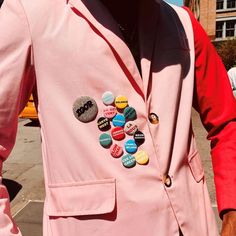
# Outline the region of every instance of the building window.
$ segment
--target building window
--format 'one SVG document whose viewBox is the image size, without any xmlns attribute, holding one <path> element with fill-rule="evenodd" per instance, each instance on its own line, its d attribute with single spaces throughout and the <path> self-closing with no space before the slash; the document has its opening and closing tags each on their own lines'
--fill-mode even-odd
<svg viewBox="0 0 236 236">
<path fill-rule="evenodd" d="M 236 8 L 236 0 L 227 0 L 227 9 L 232 8 Z"/>
<path fill-rule="evenodd" d="M 216 3 L 217 9 L 218 10 L 224 9 L 224 0 L 217 0 L 217 5 Z"/>
<path fill-rule="evenodd" d="M 216 22 L 216 38 L 219 38 L 217 39 L 222 38 L 223 38 L 223 30 L 224 22 Z"/>
<path fill-rule="evenodd" d="M 234 37 L 236 36 L 235 33 L 236 20 L 229 20 L 231 21 L 226 21 L 226 37 Z"/>
<path fill-rule="evenodd" d="M 236 8 L 236 0 L 217 0 L 216 3 L 216 9 L 219 10 L 223 10 L 232 9 Z"/>
<path fill-rule="evenodd" d="M 217 21 L 216 24 L 216 39 L 223 39 L 229 37 L 236 37 L 236 19 L 232 20 L 222 21 Z"/>
</svg>

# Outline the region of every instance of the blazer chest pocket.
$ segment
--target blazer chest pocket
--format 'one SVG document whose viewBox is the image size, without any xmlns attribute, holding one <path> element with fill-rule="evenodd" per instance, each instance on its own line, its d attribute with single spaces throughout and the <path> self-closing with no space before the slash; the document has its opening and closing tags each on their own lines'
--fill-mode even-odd
<svg viewBox="0 0 236 236">
<path fill-rule="evenodd" d="M 46 200 L 45 207 L 47 215 L 52 216 L 60 217 L 89 215 L 94 215 L 110 213 L 114 210 L 115 206 L 115 179 L 106 179 L 102 180 L 91 181 L 70 183 L 61 184 L 49 185 L 48 192 Z"/>
<path fill-rule="evenodd" d="M 199 153 L 197 150 L 193 152 L 188 158 L 188 163 L 193 176 L 196 181 L 196 182 L 200 182 L 204 177 L 204 171 L 200 157 Z"/>
</svg>

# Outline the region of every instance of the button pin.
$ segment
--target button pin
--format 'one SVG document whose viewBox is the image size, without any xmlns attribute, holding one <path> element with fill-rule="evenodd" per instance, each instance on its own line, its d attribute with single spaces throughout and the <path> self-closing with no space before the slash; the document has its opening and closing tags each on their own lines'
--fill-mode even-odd
<svg viewBox="0 0 236 236">
<path fill-rule="evenodd" d="M 124 167 L 129 168 L 131 168 L 135 166 L 136 165 L 136 161 L 134 157 L 135 156 L 129 155 L 131 154 L 127 154 L 123 156 L 122 159 L 122 165 L 123 163 Z"/>
<path fill-rule="evenodd" d="M 150 123 L 155 124 L 155 125 L 159 124 L 159 117 L 154 113 L 150 113 L 148 118 L 149 118 Z"/>
<path fill-rule="evenodd" d="M 97 123 L 99 130 L 104 131 L 106 131 L 110 129 L 110 123 L 109 119 L 104 117 L 100 117 L 97 122 Z"/>
<path fill-rule="evenodd" d="M 123 113 L 126 119 L 127 120 L 132 121 L 136 119 L 137 118 L 137 114 L 135 109 L 132 107 L 127 107 L 125 108 Z"/>
<path fill-rule="evenodd" d="M 105 148 L 106 148 L 110 147 L 112 143 L 112 139 L 110 135 L 105 133 L 103 134 L 101 134 L 99 138 L 99 141 L 102 147 L 103 146 Z"/>
<path fill-rule="evenodd" d="M 96 101 L 90 97 L 86 96 L 82 96 L 77 99 L 76 100 L 73 105 L 73 112 L 76 118 L 80 121 L 84 123 L 87 123 L 92 121 L 96 118 L 98 111 L 98 107 Z"/>
<path fill-rule="evenodd" d="M 137 163 L 141 165 L 145 165 L 149 162 L 149 158 L 147 153 L 145 151 L 141 150 L 142 151 L 138 151 L 134 156 L 136 160 Z"/>
<path fill-rule="evenodd" d="M 125 133 L 123 128 L 121 127 L 114 127 L 111 131 L 112 138 L 115 140 L 119 141 L 124 139 L 125 137 Z"/>
<path fill-rule="evenodd" d="M 109 91 L 105 92 L 102 96 L 102 100 L 105 105 L 110 105 L 114 103 L 115 98 L 112 92 Z"/>
<path fill-rule="evenodd" d="M 126 123 L 124 115 L 120 114 L 118 114 L 113 118 L 112 122 L 115 127 L 124 127 L 125 123 Z"/>
<path fill-rule="evenodd" d="M 113 144 L 110 149 L 110 154 L 111 152 L 112 157 L 117 158 L 121 157 L 123 155 L 123 151 L 122 147 L 118 146 L 120 145 L 114 144 Z"/>
<path fill-rule="evenodd" d="M 138 148 L 137 145 L 133 139 L 129 139 L 131 140 L 126 141 L 125 145 L 125 149 L 127 153 L 133 154 L 136 153 Z"/>
<path fill-rule="evenodd" d="M 120 95 L 116 97 L 115 102 L 115 106 L 119 109 L 123 109 L 127 107 L 128 105 L 128 99 L 124 96 Z"/>
<path fill-rule="evenodd" d="M 108 107 L 104 108 L 103 113 L 106 118 L 111 119 L 117 114 L 117 110 L 116 107 L 112 106 L 108 105 L 110 106 L 106 106 Z"/>
<path fill-rule="evenodd" d="M 133 135 L 137 132 L 138 128 L 138 126 L 132 122 L 127 122 L 125 125 L 124 129 L 125 133 L 129 135 Z"/>
<path fill-rule="evenodd" d="M 134 138 L 134 139 L 136 143 L 138 146 L 142 145 L 145 141 L 145 136 L 141 131 L 137 131 L 136 133 L 135 131 Z"/>
</svg>

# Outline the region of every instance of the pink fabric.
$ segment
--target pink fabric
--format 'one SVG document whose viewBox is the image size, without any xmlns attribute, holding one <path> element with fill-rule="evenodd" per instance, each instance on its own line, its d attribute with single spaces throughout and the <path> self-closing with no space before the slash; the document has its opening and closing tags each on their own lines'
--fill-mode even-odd
<svg viewBox="0 0 236 236">
<path fill-rule="evenodd" d="M 173 8 L 162 1 L 156 3 L 148 9 L 143 8 L 143 23 L 147 26 L 140 29 L 143 36 L 140 45 L 142 49 L 142 79 L 130 51 L 123 41 L 116 24 L 99 1 L 61 0 L 19 1 L 4 0 L 0 15 L 0 130 L 1 159 L 5 160 L 14 144 L 18 112 L 25 102 L 35 82 L 34 73 L 26 75 L 25 71 L 33 65 L 35 69 L 39 100 L 38 110 L 41 127 L 46 193 L 44 220 L 44 236 L 89 236 L 109 236 L 148 235 L 179 236 L 179 226 L 185 236 L 214 236 L 218 235 L 199 156 L 196 151 L 195 142 L 191 127 L 191 113 L 194 84 L 194 42 L 190 18 L 186 11 L 177 7 Z M 107 150 L 100 146 L 98 138 L 101 133 L 97 127 L 96 121 L 86 124 L 79 122 L 73 115 L 72 108 L 74 101 L 79 97 L 84 95 L 93 97 L 97 103 L 101 117 L 103 104 L 100 98 L 105 91 L 111 91 L 116 95 L 122 94 L 128 97 L 130 105 L 136 108 L 138 118 L 136 122 L 140 130 L 145 134 L 146 140 L 141 148 L 148 153 L 150 160 L 148 165 L 125 169 L 119 159 L 112 158 Z M 20 235 L 10 219 L 10 211 L 0 211 L 0 220 L 4 225 L 0 230 L 0 236 Z M 147 117 L 150 112 L 156 112 L 161 120 L 158 126 L 150 124 Z M 171 187 L 166 187 L 162 182 L 167 173 L 173 181 Z M 5 209 L 8 199 L 4 194 L 0 209 Z M 153 28 L 158 27 L 158 34 L 153 34 Z"/>
<path fill-rule="evenodd" d="M 108 180 L 96 181 L 85 182 L 79 183 L 73 183 L 53 185 L 49 185 L 48 204 L 48 208 L 47 214 L 51 216 L 56 216 L 87 215 L 102 214 L 109 213 L 113 211 L 115 206 L 115 180 L 109 179 Z M 74 202 L 78 202 L 75 204 L 70 204 Z"/>
</svg>

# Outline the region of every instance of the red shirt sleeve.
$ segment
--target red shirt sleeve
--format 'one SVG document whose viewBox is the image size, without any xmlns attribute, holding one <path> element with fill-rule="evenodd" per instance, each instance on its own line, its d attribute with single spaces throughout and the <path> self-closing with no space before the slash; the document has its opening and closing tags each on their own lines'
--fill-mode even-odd
<svg viewBox="0 0 236 236">
<path fill-rule="evenodd" d="M 211 152 L 218 205 L 218 209 L 221 217 L 223 212 L 230 209 L 236 209 L 236 100 L 233 95 L 231 87 L 226 70 L 222 62 L 215 49 L 211 43 L 206 33 L 190 11 L 189 9 L 185 8 L 189 13 L 192 23 L 194 33 L 195 53 L 195 81 L 194 98 L 193 107 L 199 112 L 202 122 L 208 133 L 208 138 L 211 142 Z"/>
</svg>

